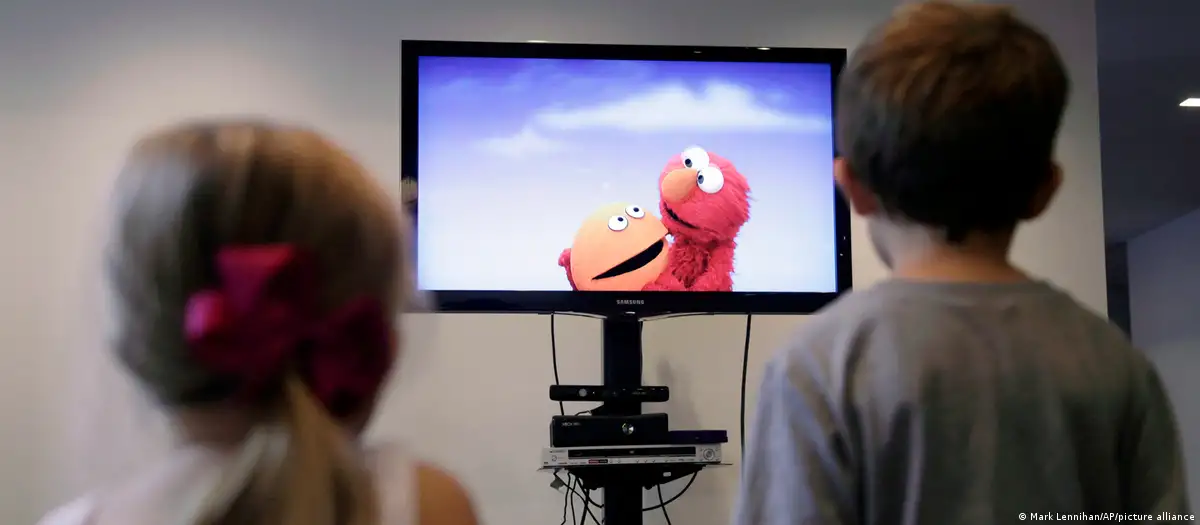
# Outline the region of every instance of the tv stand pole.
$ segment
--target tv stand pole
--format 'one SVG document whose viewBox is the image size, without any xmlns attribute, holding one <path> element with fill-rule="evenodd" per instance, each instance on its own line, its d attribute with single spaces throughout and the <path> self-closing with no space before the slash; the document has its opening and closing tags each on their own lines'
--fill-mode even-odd
<svg viewBox="0 0 1200 525">
<path fill-rule="evenodd" d="M 602 373 L 604 386 L 641 386 L 643 361 L 641 330 L 641 321 L 635 314 L 614 314 L 603 319 L 602 346 Z M 613 525 L 643 525 L 643 487 L 638 479 L 621 480 L 617 478 L 602 483 L 604 524 Z M 600 408 L 605 415 L 639 415 L 642 409 L 640 402 L 607 402 Z"/>
</svg>

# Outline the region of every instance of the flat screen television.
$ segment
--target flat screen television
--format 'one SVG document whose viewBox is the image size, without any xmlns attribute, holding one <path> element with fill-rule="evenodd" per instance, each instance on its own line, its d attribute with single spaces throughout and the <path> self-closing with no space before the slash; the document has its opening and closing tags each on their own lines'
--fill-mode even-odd
<svg viewBox="0 0 1200 525">
<path fill-rule="evenodd" d="M 847 56 L 844 50 L 406 41 L 402 44 L 401 159 L 406 195 L 415 216 L 418 286 L 433 297 L 437 311 L 490 312 L 681 313 L 811 313 L 851 286 L 849 214 L 832 181 L 834 84 Z"/>
</svg>

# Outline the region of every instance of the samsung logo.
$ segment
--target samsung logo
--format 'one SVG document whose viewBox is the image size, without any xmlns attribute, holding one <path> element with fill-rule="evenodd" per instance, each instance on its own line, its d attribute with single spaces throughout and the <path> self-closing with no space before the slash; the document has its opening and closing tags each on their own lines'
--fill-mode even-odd
<svg viewBox="0 0 1200 525">
<path fill-rule="evenodd" d="M 640 299 L 617 299 L 615 304 L 622 305 L 643 305 L 645 300 Z"/>
</svg>

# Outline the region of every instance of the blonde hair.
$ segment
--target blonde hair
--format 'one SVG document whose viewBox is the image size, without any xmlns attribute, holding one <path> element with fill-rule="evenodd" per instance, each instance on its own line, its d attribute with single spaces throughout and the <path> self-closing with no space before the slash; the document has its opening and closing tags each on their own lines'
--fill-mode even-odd
<svg viewBox="0 0 1200 525">
<path fill-rule="evenodd" d="M 363 294 L 382 300 L 392 315 L 411 291 L 407 261 L 409 224 L 367 172 L 344 151 L 312 131 L 244 121 L 191 123 L 153 134 L 136 145 L 117 181 L 118 215 L 109 253 L 109 273 L 114 289 L 119 320 L 116 347 L 118 358 L 157 400 L 170 409 L 206 407 L 228 402 L 239 385 L 198 365 L 190 357 L 183 333 L 185 304 L 193 293 L 217 285 L 213 259 L 222 246 L 291 243 L 312 255 L 321 270 L 319 302 L 327 311 Z M 211 495 L 189 520 L 193 525 L 277 524 L 298 525 L 376 525 L 379 521 L 378 501 L 369 475 L 351 447 L 343 421 L 336 421 L 295 374 L 286 376 L 262 407 L 262 419 L 243 442 L 238 458 Z"/>
</svg>

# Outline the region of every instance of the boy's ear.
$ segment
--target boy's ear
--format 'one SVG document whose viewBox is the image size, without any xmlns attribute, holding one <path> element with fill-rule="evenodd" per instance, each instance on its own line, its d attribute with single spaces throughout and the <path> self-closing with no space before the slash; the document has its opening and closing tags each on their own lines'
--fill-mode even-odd
<svg viewBox="0 0 1200 525">
<path fill-rule="evenodd" d="M 834 165 L 834 177 L 837 185 L 848 202 L 853 212 L 861 216 L 873 215 L 878 211 L 879 205 L 878 200 L 872 192 L 861 181 L 843 157 L 836 157 Z"/>
<path fill-rule="evenodd" d="M 1031 220 L 1036 218 L 1043 214 L 1048 208 L 1062 183 L 1063 177 L 1063 173 L 1060 165 L 1053 161 L 1049 167 L 1050 171 L 1050 176 L 1045 178 L 1044 182 L 1040 185 L 1035 194 L 1025 215 L 1020 218 L 1023 220 Z"/>
</svg>

